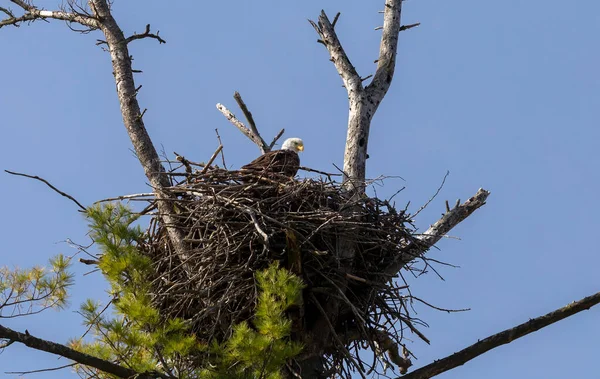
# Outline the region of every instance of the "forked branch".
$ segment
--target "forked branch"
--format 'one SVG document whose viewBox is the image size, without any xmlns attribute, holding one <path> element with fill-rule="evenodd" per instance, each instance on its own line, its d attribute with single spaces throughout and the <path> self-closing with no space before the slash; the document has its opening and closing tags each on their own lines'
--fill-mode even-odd
<svg viewBox="0 0 600 379">
<path fill-rule="evenodd" d="M 334 23 L 330 22 L 323 10 L 320 15 L 317 22 L 309 21 L 320 37 L 319 41 L 326 47 L 333 62 L 347 90 L 349 99 L 349 117 L 343 168 L 344 176 L 344 186 L 352 194 L 363 194 L 365 190 L 366 165 L 368 141 L 371 121 L 379 105 L 387 92 L 392 81 L 395 67 L 398 39 L 398 34 L 402 28 L 400 24 L 402 0 L 386 0 L 385 4 L 383 30 L 377 68 L 372 81 L 365 89 L 362 84 L 363 80 L 352 65 L 339 40 L 334 29 Z"/>
<path fill-rule="evenodd" d="M 240 94 L 236 91 L 233 96 L 244 115 L 248 123 L 249 127 L 247 126 L 241 121 L 228 109 L 222 104 L 216 104 L 216 108 L 239 130 L 255 144 L 257 145 L 261 152 L 263 154 L 271 150 L 274 146 L 278 139 L 282 136 L 286 129 L 282 129 L 274 138 L 270 144 L 267 144 L 260 134 L 257 127 L 252 114 L 247 107 Z"/>
</svg>

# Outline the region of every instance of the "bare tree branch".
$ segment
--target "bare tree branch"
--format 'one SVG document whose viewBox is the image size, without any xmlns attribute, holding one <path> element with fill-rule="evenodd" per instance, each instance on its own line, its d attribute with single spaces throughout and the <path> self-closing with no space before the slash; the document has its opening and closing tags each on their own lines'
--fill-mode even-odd
<svg viewBox="0 0 600 379">
<path fill-rule="evenodd" d="M 334 29 L 334 25 L 330 22 L 325 12 L 322 10 L 318 18 L 318 24 L 311 20 L 308 20 L 320 37 L 323 43 L 329 52 L 331 59 L 335 66 L 350 96 L 354 93 L 362 92 L 363 88 L 360 78 L 356 70 L 350 61 L 341 44 Z"/>
<path fill-rule="evenodd" d="M 260 134 L 258 130 L 254 120 L 252 114 L 247 107 L 242 98 L 240 94 L 236 91 L 233 96 L 245 116 L 251 131 L 255 137 L 256 141 L 260 142 L 260 148 L 262 153 L 270 151 L 270 147 L 266 143 Z"/>
<path fill-rule="evenodd" d="M 262 147 L 260 140 L 257 140 L 256 136 L 252 132 L 251 130 L 230 111 L 223 105 L 217 102 L 216 107 L 234 126 L 235 126 L 245 135 L 261 149 L 261 153 L 263 151 L 261 145 Z"/>
<path fill-rule="evenodd" d="M 215 105 L 219 111 L 235 126 L 255 144 L 257 145 L 261 152 L 263 154 L 271 149 L 262 138 L 258 132 L 256 133 L 248 127 L 241 121 L 230 111 L 222 104 L 219 103 Z M 256 128 L 256 126 L 253 127 Z"/>
<path fill-rule="evenodd" d="M 376 72 L 372 81 L 366 88 L 367 94 L 374 103 L 374 110 L 375 110 L 389 89 L 395 69 L 398 38 L 401 26 L 400 22 L 401 14 L 402 0 L 386 0 L 385 4 L 383 30 L 380 46 L 380 49 Z"/>
<path fill-rule="evenodd" d="M 135 40 L 147 38 L 152 38 L 158 40 L 160 45 L 167 42 L 159 36 L 159 32 L 158 30 L 156 34 L 150 33 L 150 24 L 147 24 L 144 33 L 138 34 L 134 34 L 126 39 L 126 42 L 129 43 Z"/>
<path fill-rule="evenodd" d="M 78 363 L 73 363 L 65 365 L 62 366 L 44 369 L 25 371 L 5 372 L 7 374 L 25 375 L 27 374 L 43 372 L 56 371 L 75 366 Z"/>
<path fill-rule="evenodd" d="M 283 127 L 273 139 L 269 145 L 269 149 L 272 149 L 277 142 L 285 132 L 285 130 Z"/>
<path fill-rule="evenodd" d="M 371 83 L 364 89 L 362 85 L 363 80 L 352 65 L 341 44 L 334 29 L 334 24 L 329 22 L 327 15 L 322 11 L 317 23 L 308 20 L 320 36 L 320 40 L 325 46 L 348 92 L 349 102 L 349 117 L 343 168 L 344 176 L 344 186 L 351 194 L 358 196 L 365 192 L 366 163 L 368 142 L 371 120 L 390 86 L 394 73 L 398 40 L 398 34 L 401 28 L 400 20 L 402 0 L 386 0 L 385 4 L 383 29 L 377 70 Z"/>
<path fill-rule="evenodd" d="M 386 273 L 390 275 L 396 275 L 404 265 L 417 257 L 425 251 L 433 246 L 453 228 L 482 206 L 486 204 L 486 200 L 490 193 L 489 191 L 480 188 L 475 195 L 462 204 L 458 205 L 446 213 L 437 221 L 432 225 L 419 237 L 417 241 L 411 242 L 404 250 L 406 253 L 396 262 L 388 267 Z"/>
<path fill-rule="evenodd" d="M 40 10 L 34 6 L 27 3 L 27 2 L 20 0 L 10 0 L 15 4 L 25 10 L 25 12 L 22 16 L 16 17 L 12 13 L 2 9 L 9 17 L 1 21 L 0 22 L 0 28 L 9 25 L 19 26 L 21 22 L 33 21 L 37 20 L 50 18 L 69 22 L 78 23 L 92 29 L 99 29 L 99 22 L 95 19 L 79 13 L 59 11 Z"/>
<path fill-rule="evenodd" d="M 34 337 L 27 332 L 23 333 L 18 332 L 0 325 L 0 338 L 8 340 L 12 342 L 19 342 L 31 348 L 57 355 L 70 359 L 80 364 L 95 368 L 102 371 L 116 376 L 122 378 L 128 378 L 135 377 L 141 379 L 153 379 L 157 377 L 166 378 L 165 375 L 157 372 L 147 373 L 139 373 L 133 370 L 99 358 L 83 353 L 77 351 L 64 345 Z"/>
<path fill-rule="evenodd" d="M 599 292 L 540 317 L 532 319 L 515 327 L 503 331 L 488 337 L 464 349 L 449 356 L 436 361 L 397 379 L 427 379 L 457 367 L 499 346 L 510 343 L 515 340 L 526 335 L 534 332 L 577 313 L 588 309 L 600 303 L 600 292 Z"/>
<path fill-rule="evenodd" d="M 34 176 L 7 170 L 3 170 L 7 173 L 12 175 L 21 176 L 33 179 L 38 180 L 44 183 L 56 192 L 74 202 L 81 210 L 85 211 L 86 209 L 82 204 L 78 202 L 75 198 L 68 194 L 58 189 L 46 180 L 37 176 Z"/>
</svg>

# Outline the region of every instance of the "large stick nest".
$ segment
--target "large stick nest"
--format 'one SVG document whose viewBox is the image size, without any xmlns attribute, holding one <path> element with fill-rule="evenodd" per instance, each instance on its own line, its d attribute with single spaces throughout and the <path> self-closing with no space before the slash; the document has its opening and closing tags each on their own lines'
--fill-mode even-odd
<svg viewBox="0 0 600 379">
<path fill-rule="evenodd" d="M 333 367 L 343 361 L 356 366 L 360 344 L 367 344 L 381 353 L 383 345 L 390 346 L 389 341 L 400 344 L 404 328 L 416 331 L 409 315 L 405 297 L 385 269 L 400 259 L 406 259 L 405 247 L 413 240 L 414 229 L 405 210 L 395 210 L 389 201 L 366 197 L 351 201 L 338 183 L 328 178 L 294 180 L 284 177 L 243 177 L 240 172 L 210 167 L 201 171 L 173 174 L 182 181 L 165 190 L 170 193 L 178 224 L 173 226 L 182 229 L 189 248 L 186 261 L 182 262 L 170 244 L 166 229 L 157 216 L 150 225 L 150 241 L 145 250 L 155 264 L 157 277 L 153 279 L 153 301 L 165 317 L 181 317 L 191 322 L 193 331 L 203 341 L 222 341 L 231 335 L 233 326 L 252 317 L 257 298 L 254 274 L 275 260 L 301 277 L 307 286 L 304 292 L 304 308 L 291 313 L 294 326 L 294 338 L 306 338 L 306 331 L 311 331 L 317 318 L 323 314 L 327 304 L 332 298 L 342 303 L 340 314 L 331 320 L 332 336 L 330 345 L 323 348 Z M 339 251 L 350 244 L 356 251 L 351 267 L 339 258 L 345 252 Z"/>
</svg>

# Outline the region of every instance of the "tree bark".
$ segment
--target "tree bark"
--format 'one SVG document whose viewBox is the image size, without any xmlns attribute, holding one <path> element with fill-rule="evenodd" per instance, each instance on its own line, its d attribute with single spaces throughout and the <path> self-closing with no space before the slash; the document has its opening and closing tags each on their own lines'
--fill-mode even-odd
<svg viewBox="0 0 600 379">
<path fill-rule="evenodd" d="M 95 16 L 99 21 L 99 27 L 105 36 L 112 62 L 119 102 L 124 124 L 135 151 L 158 201 L 158 209 L 164 225 L 167 227 L 169 238 L 179 258 L 185 267 L 188 256 L 183 233 L 177 226 L 176 218 L 172 217 L 173 211 L 172 207 L 167 200 L 168 196 L 161 188 L 172 186 L 145 127 L 137 98 L 137 93 L 131 65 L 131 60 L 125 36 L 110 12 L 110 6 L 106 0 L 90 0 L 90 6 Z"/>
</svg>

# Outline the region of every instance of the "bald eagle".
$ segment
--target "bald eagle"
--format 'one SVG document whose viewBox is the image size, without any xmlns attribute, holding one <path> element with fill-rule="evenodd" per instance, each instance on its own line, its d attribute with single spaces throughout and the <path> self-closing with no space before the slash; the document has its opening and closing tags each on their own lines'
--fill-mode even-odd
<svg viewBox="0 0 600 379">
<path fill-rule="evenodd" d="M 299 138 L 290 138 L 285 140 L 281 149 L 267 152 L 246 165 L 242 166 L 242 171 L 251 172 L 259 174 L 264 173 L 275 173 L 291 177 L 294 177 L 299 169 L 300 163 L 298 152 L 303 151 L 304 147 L 303 141 Z"/>
</svg>

